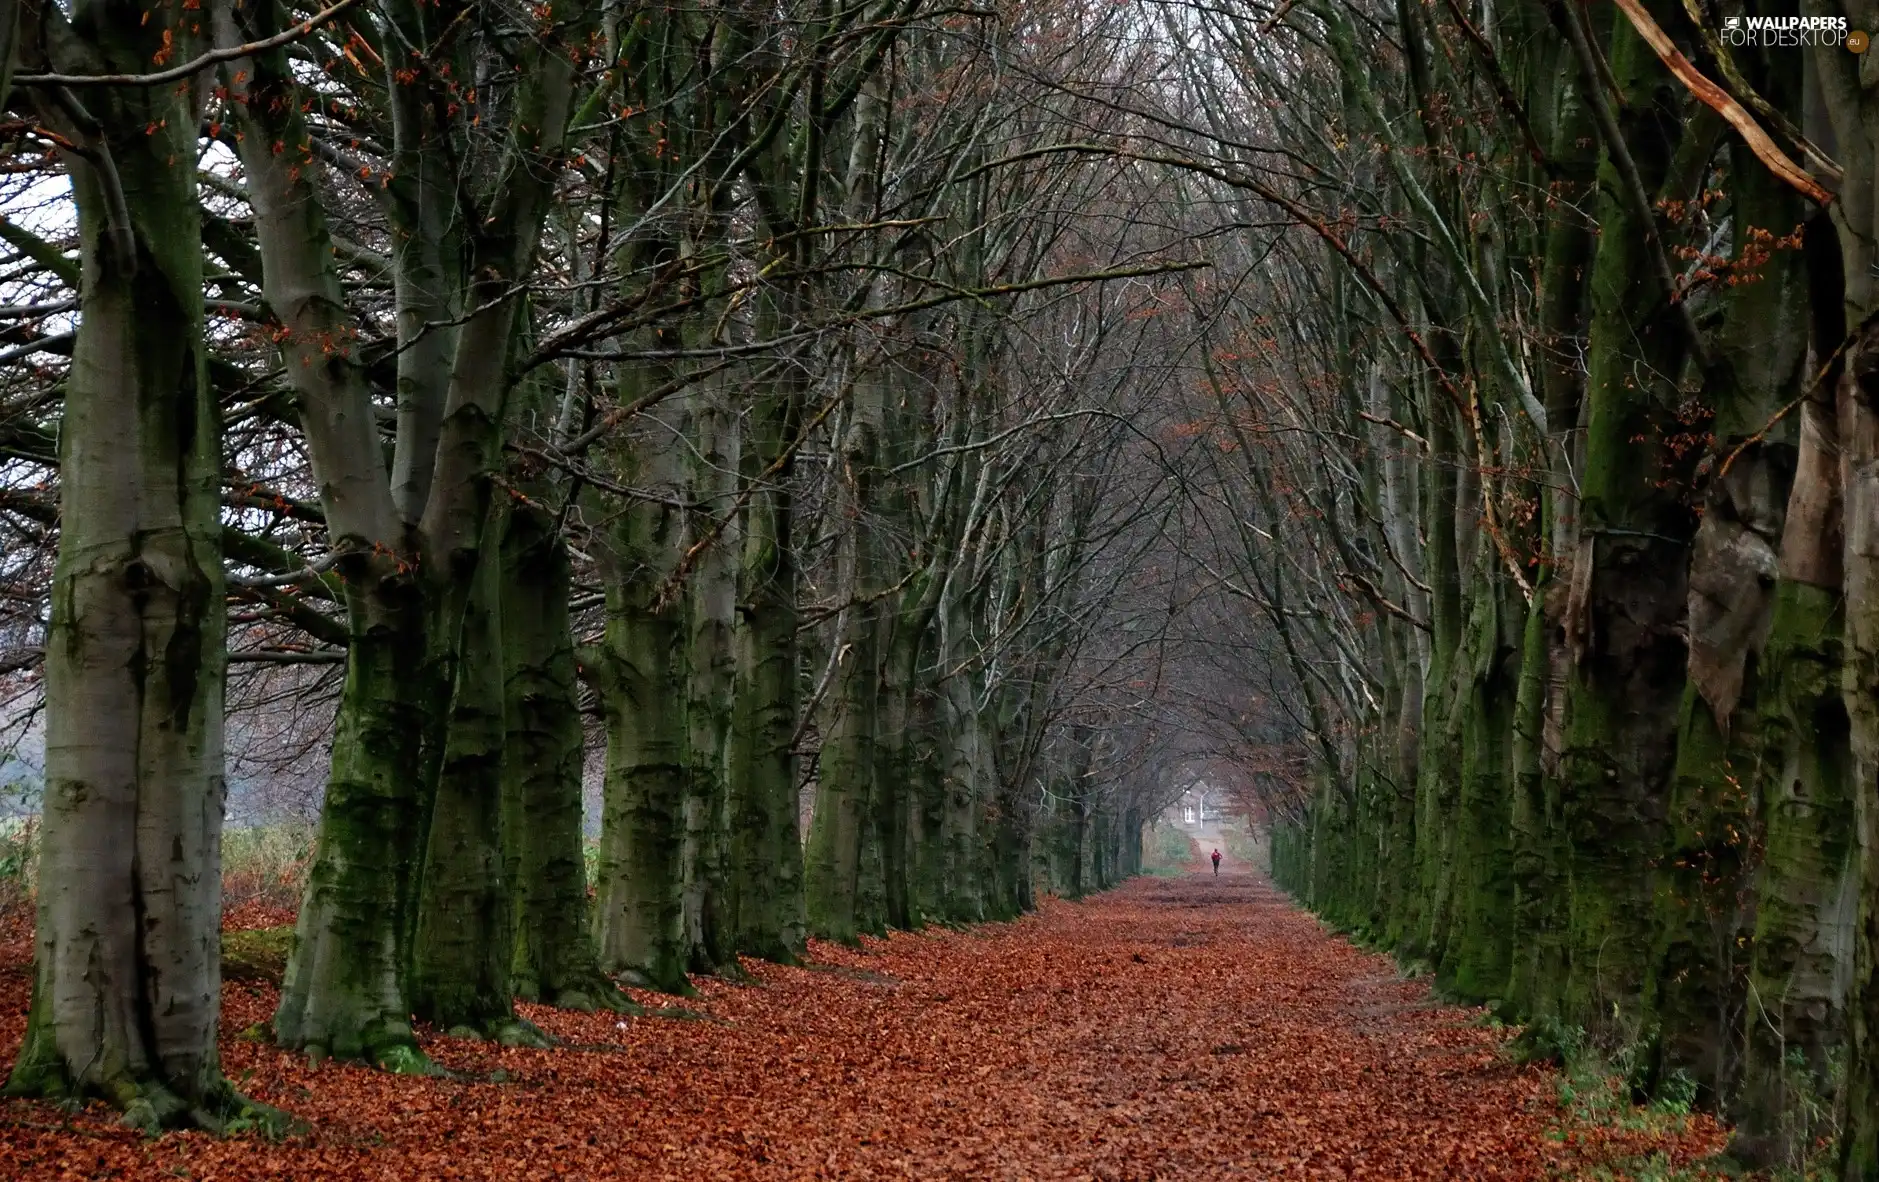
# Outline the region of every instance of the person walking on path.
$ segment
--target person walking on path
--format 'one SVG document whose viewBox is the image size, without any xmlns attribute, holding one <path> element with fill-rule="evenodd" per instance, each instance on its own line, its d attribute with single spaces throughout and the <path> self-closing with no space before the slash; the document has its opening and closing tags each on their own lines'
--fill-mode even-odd
<svg viewBox="0 0 1879 1182">
<path fill-rule="evenodd" d="M 1215 848 L 1211 855 L 1214 877 L 1218 876 L 1222 856 L 1219 850 Z"/>
</svg>

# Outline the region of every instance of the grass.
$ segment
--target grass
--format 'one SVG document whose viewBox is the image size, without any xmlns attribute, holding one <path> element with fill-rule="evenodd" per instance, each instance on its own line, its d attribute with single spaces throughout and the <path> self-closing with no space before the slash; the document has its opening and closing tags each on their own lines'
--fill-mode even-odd
<svg viewBox="0 0 1879 1182">
<path fill-rule="evenodd" d="M 1636 1103 L 1631 1068 L 1639 1048 L 1626 1046 L 1608 1054 L 1595 1047 L 1582 1029 L 1544 1018 L 1523 1028 L 1505 1049 L 1509 1059 L 1523 1063 L 1547 1062 L 1558 1066 L 1555 1086 L 1560 1118 L 1547 1135 L 1560 1146 L 1575 1144 L 1580 1154 L 1565 1177 L 1617 1182 L 1694 1182 L 1726 1178 L 1754 1178 L 1772 1182 L 1821 1182 L 1834 1177 L 1831 1148 L 1823 1142 L 1814 1158 L 1797 1170 L 1751 1171 L 1723 1152 L 1703 1154 L 1693 1148 L 1706 1140 L 1713 1144 L 1718 1128 L 1695 1109 L 1700 1087 L 1683 1071 L 1672 1071 L 1648 1103 Z"/>
<path fill-rule="evenodd" d="M 0 919 L 9 918 L 18 912 L 30 910 L 35 896 L 39 823 L 35 816 L 0 819 Z"/>
<path fill-rule="evenodd" d="M 1545 1020 L 1529 1026 L 1507 1046 L 1510 1057 L 1521 1062 L 1553 1061 L 1560 1068 L 1554 1084 L 1561 1117 L 1548 1136 L 1562 1145 L 1571 1142 L 1596 1145 L 1599 1160 L 1576 1166 L 1573 1177 L 1606 1180 L 1631 1179 L 1640 1182 L 1684 1182 L 1733 1175 L 1724 1162 L 1706 1158 L 1680 1165 L 1659 1143 L 1678 1138 L 1688 1130 L 1696 1086 L 1678 1087 L 1663 1101 L 1642 1105 L 1635 1103 L 1623 1067 L 1591 1048 L 1583 1031 Z"/>
<path fill-rule="evenodd" d="M 1150 830 L 1144 842 L 1142 872 L 1151 876 L 1172 877 L 1186 873 L 1188 865 L 1199 857 L 1199 847 L 1189 835 L 1171 825 L 1157 822 Z"/>
<path fill-rule="evenodd" d="M 1263 832 L 1253 830 L 1240 819 L 1236 818 L 1223 826 L 1223 839 L 1227 855 L 1239 863 L 1256 867 L 1262 872 L 1270 871 L 1270 852 L 1269 843 Z"/>
<path fill-rule="evenodd" d="M 271 908 L 295 908 L 298 904 L 312 856 L 317 826 L 307 821 L 285 821 L 264 825 L 225 829 L 223 836 L 223 889 L 225 909 L 252 903 Z M 40 826 L 38 817 L 0 819 L 0 918 L 31 909 L 36 889 Z"/>
<path fill-rule="evenodd" d="M 312 859 L 317 828 L 311 821 L 290 820 L 263 825 L 225 829 L 223 837 L 223 888 L 225 909 L 253 902 L 271 908 L 293 908 L 298 905 Z"/>
<path fill-rule="evenodd" d="M 1609 1182 L 1681 1182 L 1746 1176 L 1739 1166 L 1720 1153 L 1681 1162 L 1660 1144 L 1674 1142 L 1690 1134 L 1696 1085 L 1687 1078 L 1647 1105 L 1635 1104 L 1624 1072 L 1603 1057 L 1584 1052 L 1563 1066 L 1556 1083 L 1562 1122 L 1549 1134 L 1557 1140 L 1602 1143 L 1601 1160 L 1576 1169 L 1572 1176 Z"/>
</svg>

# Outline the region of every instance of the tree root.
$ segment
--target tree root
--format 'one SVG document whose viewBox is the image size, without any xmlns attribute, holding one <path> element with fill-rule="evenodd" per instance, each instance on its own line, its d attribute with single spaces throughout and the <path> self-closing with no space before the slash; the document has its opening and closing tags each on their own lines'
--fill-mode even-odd
<svg viewBox="0 0 1879 1182">
<path fill-rule="evenodd" d="M 735 985 L 746 986 L 758 984 L 758 979 L 745 969 L 737 957 L 733 956 L 728 960 L 714 967 L 711 974 L 719 979 Z"/>
<path fill-rule="evenodd" d="M 308 1131 L 307 1124 L 284 1111 L 248 1098 L 226 1084 L 220 1089 L 223 1094 L 213 1108 L 197 1106 L 190 1110 L 191 1120 L 197 1127 L 220 1136 L 231 1136 L 255 1131 L 267 1140 L 278 1140 Z"/>
<path fill-rule="evenodd" d="M 807 957 L 799 950 L 794 950 L 780 943 L 775 943 L 759 949 L 746 949 L 747 954 L 766 963 L 789 967 L 799 966 Z"/>
<path fill-rule="evenodd" d="M 683 974 L 679 975 L 676 980 L 665 982 L 654 981 L 646 974 L 636 969 L 625 969 L 612 976 L 621 986 L 651 990 L 679 997 L 690 998 L 699 996 L 699 992 Z"/>
<path fill-rule="evenodd" d="M 563 987 L 544 991 L 534 986 L 518 990 L 517 999 L 560 1009 L 585 1013 L 604 1011 L 634 1016 L 643 1015 L 644 1009 L 631 999 L 617 984 L 597 969 L 582 975 L 580 979 Z"/>
<path fill-rule="evenodd" d="M 257 1132 L 272 1140 L 305 1130 L 305 1124 L 283 1111 L 243 1096 L 219 1076 L 193 1100 L 160 1079 L 121 1074 L 81 1085 L 67 1072 L 59 1069 L 17 1074 L 7 1084 L 6 1095 L 51 1100 L 74 1110 L 87 1098 L 100 1098 L 120 1111 L 120 1123 L 153 1138 L 166 1130 L 197 1129 L 221 1137 Z"/>
<path fill-rule="evenodd" d="M 465 1023 L 450 1027 L 445 1033 L 450 1037 L 476 1041 L 493 1041 L 506 1048 L 550 1049 L 557 1044 L 550 1036 L 532 1023 L 516 1015 L 510 1015 L 474 1025 Z"/>
</svg>

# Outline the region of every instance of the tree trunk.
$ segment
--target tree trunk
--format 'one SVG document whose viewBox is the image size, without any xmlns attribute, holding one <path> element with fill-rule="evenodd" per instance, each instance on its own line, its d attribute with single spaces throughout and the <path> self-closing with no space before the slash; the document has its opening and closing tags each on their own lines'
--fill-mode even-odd
<svg viewBox="0 0 1879 1182">
<path fill-rule="evenodd" d="M 1678 709 L 1685 682 L 1687 577 L 1694 513 L 1675 493 L 1689 473 L 1672 451 L 1673 438 L 1687 428 L 1678 419 L 1687 344 L 1678 326 L 1677 308 L 1656 280 L 1649 260 L 1655 229 L 1631 201 L 1616 153 L 1623 148 L 1638 165 L 1647 194 L 1655 194 L 1674 173 L 1674 128 L 1644 114 L 1660 84 L 1661 64 L 1626 20 L 1617 20 L 1610 62 L 1627 114 L 1620 143 L 1607 143 L 1599 174 L 1597 216 L 1601 237 L 1591 273 L 1586 446 L 1580 501 L 1581 532 L 1565 614 L 1566 638 L 1574 663 L 1568 684 L 1561 758 L 1562 819 L 1572 891 L 1568 928 L 1567 1017 L 1619 1042 L 1641 1037 L 1640 1000 L 1655 941 L 1650 868 L 1667 847 L 1666 809 L 1675 764 Z"/>
<path fill-rule="evenodd" d="M 836 640 L 841 649 L 832 693 L 834 717 L 824 739 L 818 772 L 815 806 L 805 856 L 805 899 L 810 933 L 822 938 L 853 943 L 863 931 L 877 931 L 876 916 L 870 914 L 866 861 L 872 841 L 875 761 L 874 755 L 879 694 L 878 651 L 879 626 L 873 610 L 866 606 L 850 607 Z"/>
<path fill-rule="evenodd" d="M 684 599 L 660 602 L 660 593 L 678 558 L 682 524 L 680 509 L 659 501 L 641 501 L 624 509 L 604 557 L 607 601 L 606 637 L 599 650 L 582 658 L 603 694 L 607 728 L 607 756 L 595 919 L 601 969 L 641 985 L 674 993 L 689 993 L 682 892 L 684 822 L 690 752 L 686 720 L 686 682 L 679 662 L 685 652 Z M 653 420 L 627 447 L 630 474 L 650 486 L 675 493 L 685 486 L 667 424 Z"/>
<path fill-rule="evenodd" d="M 1843 504 L 1845 609 L 1843 691 L 1848 718 L 1859 886 L 1854 935 L 1852 988 L 1847 1003 L 1849 1044 L 1841 1111 L 1842 1177 L 1849 1182 L 1879 1180 L 1879 529 L 1879 308 L 1879 187 L 1874 183 L 1879 161 L 1879 101 L 1871 87 L 1871 62 L 1865 55 L 1829 54 L 1808 58 L 1819 84 L 1826 142 L 1843 169 L 1844 179 L 1830 212 L 1837 230 L 1842 262 L 1844 323 L 1849 333 L 1837 390 Z M 1839 3 L 1824 10 L 1851 17 L 1851 28 L 1860 29 L 1864 11 Z"/>
<path fill-rule="evenodd" d="M 923 923 L 948 918 L 946 883 L 946 784 L 944 768 L 945 746 L 938 732 L 943 693 L 942 688 L 927 683 L 917 687 L 913 695 L 906 764 L 911 800 L 909 843 L 911 863 L 911 902 Z"/>
<path fill-rule="evenodd" d="M 798 716 L 797 569 L 793 545 L 790 469 L 784 455 L 798 428 L 800 390 L 794 383 L 761 392 L 749 415 L 749 439 L 739 453 L 743 480 L 756 486 L 745 512 L 740 596 L 742 620 L 734 638 L 736 668 L 729 764 L 731 811 L 729 880 L 735 904 L 736 949 L 778 963 L 793 963 L 804 950 L 803 873 L 794 739 Z"/>
<path fill-rule="evenodd" d="M 186 1122 L 215 1128 L 242 1103 L 221 1076 L 218 1053 L 225 632 L 220 513 L 221 416 L 207 377 L 195 169 L 195 115 L 173 87 L 87 89 L 90 113 L 70 103 L 48 104 L 44 119 L 85 150 L 66 156 L 78 211 L 82 264 L 79 319 L 61 429 L 60 534 L 45 659 L 47 724 L 33 999 L 25 1039 L 7 1086 L 11 1095 L 101 1096 L 146 1131 Z M 196 43 L 188 31 L 132 6 L 82 0 L 70 11 L 79 71 L 138 72 L 180 31 L 183 46 Z"/>
<path fill-rule="evenodd" d="M 243 129 L 240 146 L 262 259 L 265 296 L 285 330 L 278 341 L 295 391 L 348 604 L 348 662 L 321 821 L 321 834 L 274 1025 L 284 1046 L 413 1068 L 422 1066 L 410 1027 L 404 983 L 426 803 L 425 782 L 447 689 L 434 684 L 423 595 L 411 570 L 409 539 L 398 519 L 387 481 L 362 360 L 351 344 L 356 335 L 333 262 L 332 243 L 310 170 L 302 163 L 310 154 L 299 93 L 283 50 L 235 63 L 230 75 Z M 232 45 L 272 36 L 282 25 L 277 6 L 261 4 L 217 10 L 219 40 Z"/>
<path fill-rule="evenodd" d="M 1879 1179 L 1879 320 L 1860 323 L 1848 350 L 1839 394 L 1846 533 L 1845 546 L 1846 613 L 1844 687 L 1854 765 L 1855 838 L 1860 868 L 1858 919 L 1854 934 L 1854 982 L 1848 1005 L 1850 1043 L 1843 1124 L 1844 1176 L 1849 1182 Z M 1854 304 L 1854 268 L 1871 269 L 1871 257 L 1848 249 L 1849 310 Z"/>
<path fill-rule="evenodd" d="M 1766 768 L 1760 780 L 1761 854 L 1755 882 L 1754 930 L 1743 1019 L 1743 1061 L 1740 1087 L 1730 1110 L 1738 1121 L 1730 1152 L 1752 1166 L 1800 1168 L 1810 1152 L 1832 1090 L 1833 1053 L 1844 1045 L 1858 896 L 1849 724 L 1843 695 L 1844 647 L 1842 479 L 1835 383 L 1829 379 L 1808 390 L 1799 415 L 1798 454 L 1781 537 L 1778 587 L 1760 667 L 1764 680 L 1759 714 Z M 1845 338 L 1840 251 L 1829 220 L 1818 216 L 1807 225 L 1804 239 L 1814 306 L 1813 351 L 1803 371 L 1813 371 Z"/>
<path fill-rule="evenodd" d="M 819 765 L 815 808 L 805 858 L 805 899 L 810 932 L 823 938 L 853 943 L 863 931 L 881 932 L 880 851 L 876 829 L 876 741 L 878 736 L 883 632 L 877 584 L 878 557 L 868 515 L 873 510 L 881 443 L 882 394 L 875 381 L 864 381 L 856 395 L 853 414 L 843 443 L 844 471 L 836 512 L 847 522 L 838 585 L 855 600 L 842 612 L 837 627 L 837 668 Z"/>
<path fill-rule="evenodd" d="M 1444 946 L 1443 975 L 1456 994 L 1479 1002 L 1498 998 L 1508 979 L 1512 943 L 1508 923 L 1512 889 L 1508 836 L 1511 818 L 1510 745 L 1518 696 L 1518 635 L 1507 624 L 1519 599 L 1494 562 L 1491 542 L 1484 540 L 1477 553 L 1473 610 L 1463 651 L 1468 666 L 1462 700 L 1460 788 L 1453 851 L 1456 877 L 1453 934 Z"/>
<path fill-rule="evenodd" d="M 911 791 L 909 726 L 912 720 L 912 701 L 925 630 L 917 612 L 899 611 L 889 623 L 879 689 L 879 734 L 874 749 L 874 813 L 881 853 L 885 922 L 892 927 L 910 931 L 922 922 L 913 900 L 912 811 L 918 807 Z"/>
<path fill-rule="evenodd" d="M 487 551 L 479 562 L 465 614 L 445 745 L 430 816 L 413 951 L 410 996 L 414 1016 L 460 1036 L 497 1038 L 506 1042 L 535 1041 L 512 1014 L 510 973 L 515 935 L 512 888 L 505 875 L 504 772 L 506 738 L 503 582 L 498 523 L 487 530 Z"/>
<path fill-rule="evenodd" d="M 969 670 L 957 670 L 946 680 L 942 702 L 945 731 L 943 778 L 945 807 L 943 827 L 944 863 L 944 916 L 958 922 L 976 922 L 985 918 L 984 886 L 980 872 L 982 800 L 991 785 L 990 744 L 976 699 L 976 676 Z"/>
<path fill-rule="evenodd" d="M 1731 1109 L 1738 1121 L 1730 1152 L 1753 1166 L 1799 1168 L 1812 1148 L 1819 1124 L 1808 1115 L 1832 1093 L 1830 1054 L 1842 1043 L 1852 955 L 1857 877 L 1846 713 L 1840 697 L 1841 615 L 1836 592 L 1794 579 L 1781 585 L 1764 660 L 1772 675 L 1763 712 L 1765 757 L 1771 765 L 1763 779 L 1761 860 L 1755 884 L 1755 922 L 1742 1027 L 1743 1057 L 1740 1086 Z"/>
<path fill-rule="evenodd" d="M 396 1070 L 426 1070 L 415 1043 L 405 985 L 428 795 L 424 788 L 447 695 L 434 683 L 420 598 L 409 578 L 387 575 L 356 610 L 314 861 L 302 900 L 275 1025 L 279 1043 L 319 1057 L 366 1060 Z"/>
<path fill-rule="evenodd" d="M 569 604 L 571 569 L 566 543 L 552 515 L 539 505 L 519 503 L 510 509 L 502 536 L 502 618 L 505 679 L 503 784 L 507 877 L 514 899 L 515 931 L 511 986 L 516 998 L 574 1010 L 625 1009 L 625 996 L 600 972 L 590 923 L 583 845 L 583 775 L 585 748 Z"/>
<path fill-rule="evenodd" d="M 728 890 L 729 792 L 727 780 L 728 747 L 734 701 L 735 648 L 734 637 L 738 568 L 733 523 L 726 520 L 718 537 L 707 542 L 705 533 L 735 510 L 739 439 L 725 400 L 729 393 L 712 382 L 688 397 L 687 436 L 692 451 L 691 498 L 695 505 L 690 545 L 707 545 L 698 555 L 686 584 L 689 597 L 685 714 L 688 733 L 688 785 L 684 813 L 684 919 L 690 969 L 702 973 L 737 973 L 735 927 Z"/>
</svg>

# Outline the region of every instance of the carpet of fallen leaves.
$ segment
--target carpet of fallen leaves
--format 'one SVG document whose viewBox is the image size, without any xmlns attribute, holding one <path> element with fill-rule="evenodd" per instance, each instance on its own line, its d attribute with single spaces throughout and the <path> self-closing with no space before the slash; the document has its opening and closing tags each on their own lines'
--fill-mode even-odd
<svg viewBox="0 0 1879 1182">
<path fill-rule="evenodd" d="M 223 1065 L 244 1092 L 303 1118 L 307 1130 L 280 1141 L 183 1133 L 147 1140 L 117 1126 L 101 1107 L 70 1114 L 46 1103 L 0 1103 L 0 1176 L 50 1178 L 677 1178 L 1534 1178 L 1591 1176 L 1622 1153 L 1660 1151 L 1679 1164 L 1719 1150 L 1723 1132 L 1700 1117 L 1648 1138 L 1570 1127 L 1545 1069 L 1510 1065 L 1477 1011 L 1433 1004 L 1424 985 L 1397 979 L 1390 962 L 1331 935 L 1254 874 L 1198 872 L 1175 878 L 1143 878 L 1083 903 L 1048 901 L 1034 917 L 972 930 L 898 934 L 857 950 L 817 944 L 809 968 L 752 965 L 753 985 L 703 981 L 686 1014 L 628 1019 L 522 1008 L 566 1045 L 550 1051 L 512 1050 L 429 1036 L 424 1049 L 453 1076 L 417 1079 L 300 1058 L 237 1036 L 275 1006 L 270 985 L 233 982 L 226 987 Z M 16 927 L 0 936 L 0 1063 L 10 1063 L 26 1022 L 31 939 Z M 251 926 L 282 921 L 264 909 L 230 919 Z M 672 999 L 636 994 L 650 1008 Z"/>
</svg>

